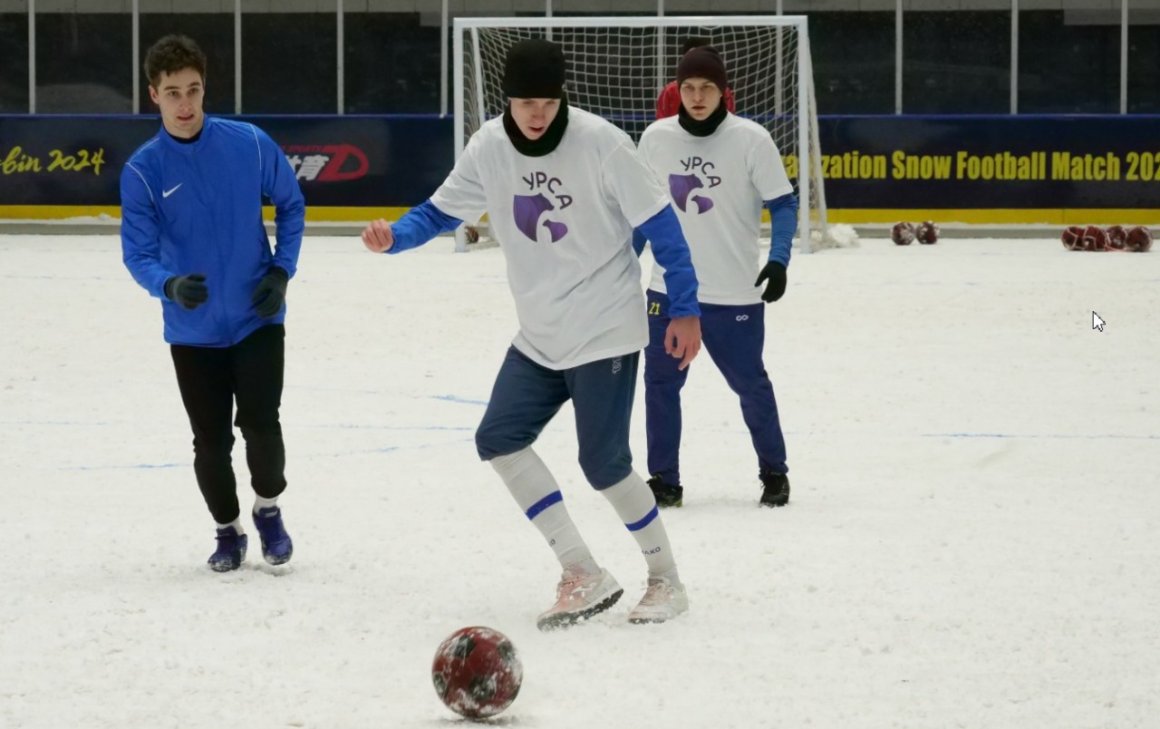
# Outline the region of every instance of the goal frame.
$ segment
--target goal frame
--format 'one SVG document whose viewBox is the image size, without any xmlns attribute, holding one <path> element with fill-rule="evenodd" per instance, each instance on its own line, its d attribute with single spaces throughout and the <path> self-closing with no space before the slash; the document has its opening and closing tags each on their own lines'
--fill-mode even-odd
<svg viewBox="0 0 1160 729">
<path fill-rule="evenodd" d="M 820 156 L 807 17 L 803 15 L 707 15 L 703 16 L 645 16 L 625 17 L 603 16 L 567 17 L 461 17 L 453 19 L 453 52 L 454 158 L 458 160 L 466 146 L 465 113 L 466 96 L 465 81 L 465 34 L 472 34 L 475 54 L 470 61 L 478 71 L 480 67 L 478 34 L 481 29 L 543 29 L 550 40 L 552 29 L 599 28 L 645 28 L 694 27 L 711 28 L 735 26 L 788 27 L 797 29 L 797 85 L 798 231 L 801 250 L 807 253 L 811 251 L 810 193 L 816 177 L 821 180 L 821 160 L 810 156 L 811 141 Z M 657 33 L 657 93 L 670 80 L 671 70 L 665 68 L 665 33 Z M 817 189 L 819 225 L 824 231 L 826 210 L 823 184 L 819 183 Z M 468 249 L 462 225 L 456 232 L 456 251 Z M 481 76 L 477 71 L 474 75 L 478 84 Z M 775 71 L 774 82 L 782 77 Z M 479 89 L 476 97 L 482 99 L 483 93 Z"/>
</svg>

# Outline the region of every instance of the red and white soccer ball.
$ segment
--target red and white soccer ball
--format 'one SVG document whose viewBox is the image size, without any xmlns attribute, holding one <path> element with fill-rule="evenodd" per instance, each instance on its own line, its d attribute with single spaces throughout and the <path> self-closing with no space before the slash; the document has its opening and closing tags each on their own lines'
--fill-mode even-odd
<svg viewBox="0 0 1160 729">
<path fill-rule="evenodd" d="M 925 221 L 918 225 L 916 230 L 915 235 L 920 244 L 932 245 L 938 241 L 940 231 L 938 226 L 932 221 Z"/>
<path fill-rule="evenodd" d="M 1149 228 L 1142 226 L 1135 226 L 1127 232 L 1125 243 L 1125 249 L 1134 252 L 1146 252 L 1151 249 L 1152 241 L 1152 235 Z"/>
<path fill-rule="evenodd" d="M 1108 249 L 1109 237 L 1107 233 L 1102 227 L 1095 225 L 1088 225 L 1085 229 L 1082 237 L 1084 249 L 1091 251 L 1104 251 Z"/>
<path fill-rule="evenodd" d="M 914 225 L 908 222 L 899 222 L 894 225 L 891 231 L 891 239 L 895 244 L 904 246 L 912 243 L 915 239 L 916 233 Z"/>
<path fill-rule="evenodd" d="M 1106 229 L 1109 249 L 1119 250 L 1123 250 L 1126 245 L 1127 232 L 1123 226 L 1119 225 L 1113 225 Z"/>
<path fill-rule="evenodd" d="M 1085 246 L 1083 239 L 1084 238 L 1085 228 L 1078 226 L 1070 226 L 1064 230 L 1061 236 L 1061 240 L 1065 248 L 1069 250 L 1076 251 L 1084 250 Z"/>
<path fill-rule="evenodd" d="M 498 631 L 487 627 L 475 626 L 459 629 L 442 642 L 436 652 L 432 668 L 432 677 L 436 691 L 443 703 L 454 712 L 473 720 L 495 716 L 510 706 L 517 696 L 522 682 L 522 666 L 514 646 L 507 637 Z"/>
</svg>

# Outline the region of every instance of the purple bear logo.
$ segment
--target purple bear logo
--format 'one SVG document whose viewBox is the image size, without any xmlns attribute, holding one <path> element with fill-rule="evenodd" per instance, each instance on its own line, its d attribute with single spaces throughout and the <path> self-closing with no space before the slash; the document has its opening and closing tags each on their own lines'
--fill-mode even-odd
<svg viewBox="0 0 1160 729">
<path fill-rule="evenodd" d="M 670 194 L 682 212 L 690 212 L 689 203 L 695 204 L 697 214 L 703 214 L 712 209 L 714 204 L 711 199 L 702 195 L 693 195 L 694 190 L 703 188 L 704 184 L 696 174 L 679 175 L 670 173 L 669 178 Z"/>
<path fill-rule="evenodd" d="M 517 228 L 532 241 L 536 241 L 540 218 L 547 212 L 556 209 L 545 195 L 540 193 L 535 195 L 515 195 L 513 202 L 513 215 Z M 563 223 L 546 219 L 542 224 L 549 232 L 551 242 L 555 243 L 564 237 L 568 231 L 567 226 Z"/>
</svg>

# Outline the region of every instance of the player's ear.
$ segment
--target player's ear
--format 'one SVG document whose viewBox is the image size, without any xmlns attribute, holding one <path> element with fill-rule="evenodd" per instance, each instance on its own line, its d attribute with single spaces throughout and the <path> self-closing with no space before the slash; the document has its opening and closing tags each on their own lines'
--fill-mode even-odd
<svg viewBox="0 0 1160 729">
<path fill-rule="evenodd" d="M 160 102 L 159 95 L 155 87 L 151 83 L 148 87 L 149 94 L 151 101 L 158 106 Z"/>
</svg>

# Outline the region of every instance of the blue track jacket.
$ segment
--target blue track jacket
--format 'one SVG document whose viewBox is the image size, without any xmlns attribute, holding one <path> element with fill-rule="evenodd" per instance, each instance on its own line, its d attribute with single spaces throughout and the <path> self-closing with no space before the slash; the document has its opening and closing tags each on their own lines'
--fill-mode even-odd
<svg viewBox="0 0 1160 729">
<path fill-rule="evenodd" d="M 273 265 L 294 277 L 304 227 L 305 205 L 296 177 L 282 151 L 266 133 L 252 124 L 206 116 L 201 135 L 195 142 L 184 144 L 173 139 L 163 128 L 132 155 L 120 174 L 122 259 L 136 281 L 152 295 L 162 299 L 165 341 L 173 344 L 214 347 L 233 346 L 261 326 L 284 322 L 285 306 L 274 317 L 260 319 L 251 302 L 253 291 Z M 191 312 L 165 297 L 164 284 L 170 277 L 195 273 L 205 274 L 209 300 Z M 276 247 L 273 253 L 262 219 L 262 199 L 269 198 L 276 210 Z"/>
</svg>

